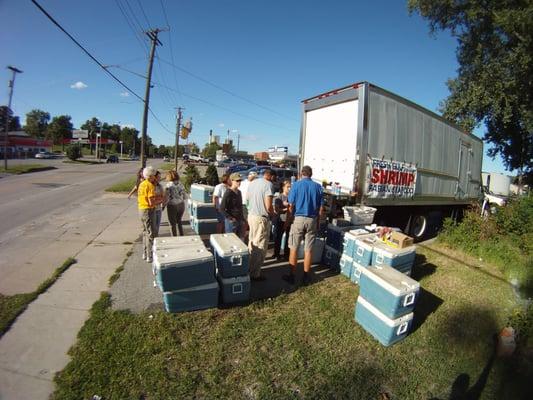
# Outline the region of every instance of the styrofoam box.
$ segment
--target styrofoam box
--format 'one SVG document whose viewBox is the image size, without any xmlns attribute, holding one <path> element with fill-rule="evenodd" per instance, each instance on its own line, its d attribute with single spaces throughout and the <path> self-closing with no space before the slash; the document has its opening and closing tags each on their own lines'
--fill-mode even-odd
<svg viewBox="0 0 533 400">
<path fill-rule="evenodd" d="M 192 203 L 192 216 L 198 219 L 217 219 L 217 211 L 213 203 L 205 203 L 193 200 Z"/>
<path fill-rule="evenodd" d="M 215 279 L 214 282 L 205 285 L 197 286 L 175 291 L 165 292 L 163 294 L 163 299 L 166 311 L 171 313 L 178 312 L 191 311 L 216 307 L 218 306 L 219 284 Z"/>
<path fill-rule="evenodd" d="M 361 271 L 363 268 L 367 268 L 367 266 L 363 266 L 358 263 L 354 260 L 352 264 L 351 276 L 350 277 L 351 281 L 356 284 L 359 284 L 360 280 Z"/>
<path fill-rule="evenodd" d="M 210 237 L 210 243 L 213 248 L 215 257 L 215 262 L 218 272 L 222 277 L 227 278 L 245 275 L 249 273 L 249 261 L 250 255 L 247 245 L 234 233 L 226 233 L 222 234 L 212 234 Z"/>
<path fill-rule="evenodd" d="M 349 231 L 344 234 L 343 243 L 343 253 L 353 258 L 353 255 L 355 251 L 355 241 L 358 236 L 369 234 L 367 230 L 361 227 L 357 228 Z"/>
<path fill-rule="evenodd" d="M 361 269 L 360 282 L 360 294 L 375 307 L 388 317 L 394 319 L 413 311 L 419 294 L 420 284 L 408 276 L 390 267 L 384 266 L 382 267 L 371 266 Z"/>
<path fill-rule="evenodd" d="M 203 244 L 203 243 L 200 237 L 196 235 L 189 236 L 165 237 L 158 237 L 154 238 L 153 251 L 176 248 L 186 245 L 194 245 Z"/>
<path fill-rule="evenodd" d="M 215 279 L 214 257 L 205 247 L 203 243 L 184 246 L 172 249 L 162 249 L 154 252 L 153 266 L 156 277 L 156 283 L 163 292 L 179 290 L 189 287 L 212 283 Z"/>
<path fill-rule="evenodd" d="M 371 224 L 373 221 L 375 213 L 377 210 L 376 208 L 365 206 L 343 206 L 344 211 L 344 215 L 345 219 L 350 220 L 353 225 L 362 225 Z"/>
<path fill-rule="evenodd" d="M 317 264 L 321 262 L 325 244 L 325 239 L 320 237 L 316 237 L 313 245 L 312 252 L 312 264 Z M 298 259 L 303 259 L 305 251 L 304 245 L 304 241 L 302 240 L 299 245 L 298 250 Z"/>
<path fill-rule="evenodd" d="M 222 277 L 220 274 L 217 274 L 217 278 L 220 285 L 220 291 L 223 304 L 227 304 L 248 301 L 250 297 L 250 287 L 251 287 L 249 275 L 240 276 L 227 278 Z"/>
<path fill-rule="evenodd" d="M 413 265 L 416 255 L 416 246 L 410 246 L 406 248 L 400 249 L 390 246 L 379 240 L 375 242 L 372 258 L 372 265 L 380 266 L 384 265 L 392 267 L 401 266 L 405 268 L 406 265 Z"/>
<path fill-rule="evenodd" d="M 199 184 L 192 184 L 190 192 L 191 199 L 197 201 L 204 203 L 212 203 L 214 188 L 215 187 L 207 185 Z"/>
<path fill-rule="evenodd" d="M 342 274 L 349 278 L 351 277 L 353 260 L 352 258 L 345 254 L 342 254 L 339 262 L 340 270 L 341 274 Z"/>
<path fill-rule="evenodd" d="M 198 235 L 214 234 L 216 232 L 218 221 L 217 219 L 200 219 L 193 217 L 191 219 L 191 226 L 195 233 Z"/>
<path fill-rule="evenodd" d="M 339 270 L 340 264 L 341 253 L 333 248 L 327 245 L 325 245 L 322 258 L 322 264 L 328 267 L 333 270 Z"/>
<path fill-rule="evenodd" d="M 413 319 L 413 313 L 408 314 L 396 319 L 390 319 L 360 295 L 357 300 L 355 310 L 355 319 L 361 326 L 384 346 L 388 346 L 401 340 L 407 336 L 411 328 Z"/>
<path fill-rule="evenodd" d="M 371 233 L 372 234 L 361 235 L 355 238 L 354 251 L 352 256 L 355 261 L 361 265 L 366 266 L 371 265 L 374 246 L 378 239 L 375 234 Z"/>
</svg>

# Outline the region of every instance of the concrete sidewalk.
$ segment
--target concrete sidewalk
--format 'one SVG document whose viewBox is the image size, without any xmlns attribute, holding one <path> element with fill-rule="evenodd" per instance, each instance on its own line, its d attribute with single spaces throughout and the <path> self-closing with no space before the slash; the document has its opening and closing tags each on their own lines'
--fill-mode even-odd
<svg viewBox="0 0 533 400">
<path fill-rule="evenodd" d="M 0 399 L 34 400 L 47 399 L 54 390 L 53 378 L 55 374 L 63 369 L 70 359 L 67 353 L 71 346 L 75 344 L 78 332 L 89 317 L 89 311 L 93 303 L 100 297 L 100 293 L 109 289 L 108 279 L 123 262 L 132 245 L 123 243 L 137 240 L 141 231 L 136 202 L 127 200 L 125 196 L 109 195 L 105 194 L 94 203 L 104 214 L 106 222 L 102 229 L 97 229 L 92 239 L 89 235 L 74 243 L 72 255 L 78 261 L 60 277 L 56 283 L 29 305 L 26 311 L 20 315 L 10 329 L 0 340 Z M 23 285 L 25 276 L 14 271 L 11 283 Z M 54 257 L 54 248 L 48 248 L 47 257 Z M 69 222 L 74 226 L 80 220 Z M 43 277 L 42 281 L 51 275 L 51 270 L 48 275 Z M 63 259 L 56 266 L 62 265 Z"/>
</svg>

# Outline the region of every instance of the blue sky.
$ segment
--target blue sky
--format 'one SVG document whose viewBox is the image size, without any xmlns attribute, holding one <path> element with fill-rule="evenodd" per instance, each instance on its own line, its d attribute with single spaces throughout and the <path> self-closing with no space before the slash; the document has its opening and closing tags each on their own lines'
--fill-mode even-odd
<svg viewBox="0 0 533 400">
<path fill-rule="evenodd" d="M 139 95 L 144 97 L 144 80 L 126 70 L 145 75 L 148 55 L 147 40 L 139 31 L 151 27 L 165 28 L 169 21 L 170 31 L 160 33 L 161 46 L 157 50 L 150 106 L 165 128 L 150 116 L 148 132 L 156 144 L 174 144 L 175 108 L 182 105 L 185 118 L 192 118 L 194 127 L 190 140 L 203 146 L 211 129 L 223 138 L 229 129 L 233 139 L 240 135 L 240 149 L 259 152 L 273 145 L 287 145 L 291 153 L 297 153 L 301 115 L 301 100 L 358 81 L 366 80 L 409 99 L 433 111 L 448 94 L 445 81 L 456 74 L 455 41 L 446 32 L 430 37 L 427 23 L 417 15 L 409 16 L 405 1 L 386 0 L 362 1 L 200 0 L 39 0 L 40 4 L 103 64 L 120 66 L 109 69 Z M 75 128 L 94 115 L 105 122 L 141 127 L 142 103 L 108 76 L 79 49 L 28 0 L 0 0 L 0 13 L 4 16 L 0 38 L 0 66 L 13 65 L 25 71 L 17 77 L 12 109 L 23 121 L 25 113 L 35 108 L 43 109 L 52 115 L 71 114 Z M 504 172 L 500 159 L 493 161 L 485 155 L 483 170 Z M 8 70 L 1 68 L 2 83 L 10 78 Z M 1 102 L 6 105 L 8 96 L 6 84 Z"/>
</svg>

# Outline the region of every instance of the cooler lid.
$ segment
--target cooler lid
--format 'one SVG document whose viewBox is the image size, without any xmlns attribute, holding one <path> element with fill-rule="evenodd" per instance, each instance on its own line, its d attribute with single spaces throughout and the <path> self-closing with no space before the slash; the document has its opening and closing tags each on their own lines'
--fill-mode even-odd
<svg viewBox="0 0 533 400">
<path fill-rule="evenodd" d="M 344 237 L 348 237 L 353 240 L 354 240 L 359 236 L 369 234 L 369 233 L 370 232 L 363 228 L 358 228 L 356 229 L 352 229 L 344 235 L 346 236 Z"/>
<path fill-rule="evenodd" d="M 194 188 L 200 190 L 211 192 L 215 191 L 214 190 L 214 187 L 209 185 L 201 184 L 193 184 L 191 185 L 191 189 Z"/>
<path fill-rule="evenodd" d="M 153 261 L 156 268 L 162 269 L 179 265 L 187 265 L 195 263 L 199 263 L 211 260 L 213 260 L 213 256 L 203 244 L 183 246 L 177 248 L 156 250 L 154 253 L 154 259 Z"/>
<path fill-rule="evenodd" d="M 197 235 L 193 235 L 191 236 L 164 237 L 158 237 L 154 238 L 153 248 L 156 250 L 165 248 L 166 249 L 179 247 L 185 245 L 203 244 L 202 239 Z"/>
<path fill-rule="evenodd" d="M 419 283 L 410 277 L 399 271 L 391 267 L 385 266 L 371 266 L 362 269 L 362 273 L 382 287 L 397 296 L 405 295 L 411 292 L 418 291 L 420 287 Z"/>
<path fill-rule="evenodd" d="M 191 219 L 192 220 L 194 225 L 198 225 L 198 224 L 203 222 L 206 223 L 218 223 L 218 220 L 216 219 L 205 219 L 201 218 L 201 219 L 198 218 L 193 216 Z"/>
<path fill-rule="evenodd" d="M 212 234 L 210 237 L 210 243 L 217 253 L 222 256 L 239 255 L 249 252 L 247 245 L 234 233 L 226 233 L 222 234 Z"/>
<path fill-rule="evenodd" d="M 357 245 L 358 246 L 371 250 L 374 248 L 375 244 L 378 240 L 377 236 L 373 233 L 368 233 L 370 234 L 361 235 L 356 237 L 355 241 Z"/>
<path fill-rule="evenodd" d="M 395 327 L 400 325 L 413 319 L 414 314 L 412 312 L 396 319 L 390 319 L 375 307 L 366 300 L 359 294 L 357 301 L 357 303 L 369 310 L 373 314 L 390 327 Z"/>
<path fill-rule="evenodd" d="M 373 248 L 375 252 L 386 256 L 390 258 L 401 256 L 412 253 L 416 252 L 416 248 L 414 245 L 402 249 L 393 247 L 388 245 L 382 241 L 378 240 Z"/>
<path fill-rule="evenodd" d="M 192 202 L 193 208 L 206 207 L 210 208 L 214 208 L 215 207 L 213 203 L 205 203 L 193 200 Z"/>
</svg>

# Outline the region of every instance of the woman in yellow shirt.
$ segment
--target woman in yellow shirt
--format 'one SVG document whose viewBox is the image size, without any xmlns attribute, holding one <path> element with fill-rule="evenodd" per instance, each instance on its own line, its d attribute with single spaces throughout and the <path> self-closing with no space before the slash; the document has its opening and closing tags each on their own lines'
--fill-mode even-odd
<svg viewBox="0 0 533 400">
<path fill-rule="evenodd" d="M 138 207 L 141 220 L 143 227 L 143 259 L 150 263 L 152 262 L 152 249 L 155 230 L 156 217 L 155 216 L 155 209 L 157 205 L 162 203 L 163 199 L 155 193 L 156 171 L 153 167 L 149 166 L 143 169 L 143 174 L 144 180 L 139 185 L 138 190 Z"/>
</svg>

